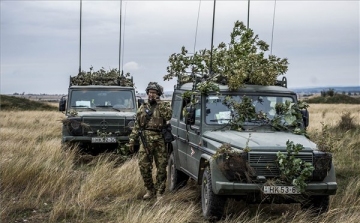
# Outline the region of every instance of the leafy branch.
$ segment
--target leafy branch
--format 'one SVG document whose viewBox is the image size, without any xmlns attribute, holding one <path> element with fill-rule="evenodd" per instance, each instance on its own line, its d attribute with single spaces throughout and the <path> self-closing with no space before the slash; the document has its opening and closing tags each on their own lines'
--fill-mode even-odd
<svg viewBox="0 0 360 223">
<path fill-rule="evenodd" d="M 212 60 L 213 58 L 211 70 L 210 65 L 211 51 L 206 49 L 200 50 L 192 55 L 187 55 L 188 52 L 184 46 L 181 48 L 181 52 L 172 54 L 168 60 L 170 64 L 167 68 L 167 74 L 162 78 L 169 80 L 176 77 L 180 84 L 192 82 L 191 74 L 200 74 L 205 82 L 208 78 L 219 84 L 227 83 L 230 90 L 237 90 L 245 84 L 274 85 L 278 76 L 286 73 L 288 68 L 288 62 L 286 58 L 284 59 L 279 58 L 274 55 L 269 55 L 265 58 L 265 53 L 269 50 L 269 45 L 257 37 L 251 29 L 247 29 L 245 25 L 240 21 L 236 21 L 233 29 L 230 35 L 230 43 L 227 44 L 223 42 L 213 49 Z"/>
<path fill-rule="evenodd" d="M 306 130 L 302 127 L 303 123 L 303 119 L 301 111 L 302 109 L 306 109 L 310 106 L 304 102 L 296 103 L 291 103 L 290 101 L 286 101 L 285 104 L 281 103 L 277 103 L 275 106 L 276 114 L 272 120 L 269 119 L 266 114 L 261 111 L 258 114 L 256 111 L 252 101 L 249 97 L 243 95 L 242 100 L 240 103 L 234 100 L 230 96 L 226 96 L 223 102 L 223 104 L 227 106 L 231 112 L 231 119 L 229 122 L 232 130 L 242 131 L 244 122 L 252 120 L 250 121 L 258 122 L 271 125 L 275 130 L 280 131 L 291 131 L 295 134 L 300 134 L 307 136 Z"/>
<path fill-rule="evenodd" d="M 303 145 L 299 144 L 294 145 L 294 143 L 288 140 L 286 143 L 287 147 L 287 153 L 285 154 L 279 151 L 277 154 L 277 158 L 276 162 L 279 168 L 280 172 L 280 179 L 286 183 L 290 183 L 296 187 L 300 192 L 304 192 L 307 185 L 306 181 L 310 178 L 314 169 L 313 165 L 311 163 L 303 161 L 299 158 L 294 157 L 304 148 Z"/>
</svg>

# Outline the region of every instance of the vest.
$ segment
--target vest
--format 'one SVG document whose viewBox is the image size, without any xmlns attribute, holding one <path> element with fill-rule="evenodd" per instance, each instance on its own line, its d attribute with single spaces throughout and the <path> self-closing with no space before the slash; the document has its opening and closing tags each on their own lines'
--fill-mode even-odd
<svg viewBox="0 0 360 223">
<path fill-rule="evenodd" d="M 146 110 L 151 111 L 150 107 L 148 104 L 144 104 L 142 107 L 139 119 L 139 126 L 144 129 L 149 130 L 160 131 L 164 128 L 165 122 L 165 121 L 160 115 L 159 107 L 158 104 L 155 106 L 152 112 L 152 114 L 150 117 L 147 113 Z"/>
</svg>

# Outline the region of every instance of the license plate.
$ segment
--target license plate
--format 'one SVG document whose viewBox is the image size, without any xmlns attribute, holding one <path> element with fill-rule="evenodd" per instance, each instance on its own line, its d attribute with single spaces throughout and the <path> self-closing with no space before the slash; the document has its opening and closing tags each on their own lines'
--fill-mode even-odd
<svg viewBox="0 0 360 223">
<path fill-rule="evenodd" d="M 264 186 L 263 189 L 264 194 L 300 194 L 300 193 L 295 186 Z"/>
<path fill-rule="evenodd" d="M 115 137 L 94 137 L 91 139 L 92 143 L 116 143 L 117 141 Z"/>
</svg>

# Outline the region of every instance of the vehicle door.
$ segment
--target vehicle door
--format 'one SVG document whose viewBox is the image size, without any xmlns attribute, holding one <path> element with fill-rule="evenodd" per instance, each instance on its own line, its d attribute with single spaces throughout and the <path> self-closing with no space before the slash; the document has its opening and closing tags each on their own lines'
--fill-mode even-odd
<svg viewBox="0 0 360 223">
<path fill-rule="evenodd" d="M 186 126 L 184 122 L 184 119 L 182 110 L 185 105 L 183 104 L 187 103 L 183 100 L 182 93 L 183 92 L 174 92 L 172 102 L 172 110 L 173 110 L 171 122 L 172 128 L 172 133 L 176 136 L 176 140 L 172 143 L 174 143 L 174 148 L 175 158 L 178 157 L 179 159 L 179 164 L 181 168 L 185 167 L 186 165 L 186 152 L 188 144 L 186 128 Z"/>
<path fill-rule="evenodd" d="M 195 106 L 195 124 L 190 126 L 188 126 L 188 135 L 189 143 L 188 143 L 186 155 L 187 155 L 187 166 L 191 175 L 196 179 L 198 175 L 199 167 L 199 163 L 202 152 L 201 149 L 201 110 L 202 112 L 201 105 L 201 96 L 196 96 L 194 102 L 195 100 L 194 108 Z"/>
</svg>

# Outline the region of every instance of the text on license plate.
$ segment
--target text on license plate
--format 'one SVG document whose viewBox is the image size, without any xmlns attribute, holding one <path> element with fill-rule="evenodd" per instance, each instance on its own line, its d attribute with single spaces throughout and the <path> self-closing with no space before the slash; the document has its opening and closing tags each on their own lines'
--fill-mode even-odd
<svg viewBox="0 0 360 223">
<path fill-rule="evenodd" d="M 264 186 L 263 190 L 264 194 L 300 194 L 300 193 L 296 188 L 295 186 Z"/>
<path fill-rule="evenodd" d="M 117 141 L 115 137 L 94 137 L 91 139 L 92 143 L 116 143 Z"/>
</svg>

